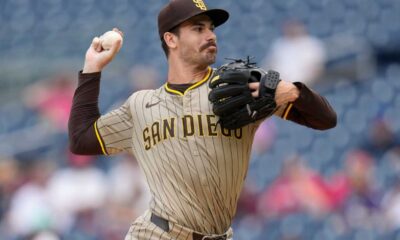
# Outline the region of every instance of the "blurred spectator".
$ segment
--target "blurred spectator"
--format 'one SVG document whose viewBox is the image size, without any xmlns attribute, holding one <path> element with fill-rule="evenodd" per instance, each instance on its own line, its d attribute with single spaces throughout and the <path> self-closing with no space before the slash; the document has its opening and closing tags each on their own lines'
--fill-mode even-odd
<svg viewBox="0 0 400 240">
<path fill-rule="evenodd" d="M 277 217 L 296 212 L 302 212 L 304 211 L 318 216 L 327 212 L 332 208 L 331 192 L 324 180 L 318 173 L 313 171 L 305 165 L 302 159 L 298 156 L 292 156 L 285 160 L 281 173 L 273 183 L 261 195 L 259 203 L 259 211 L 266 217 Z"/>
<path fill-rule="evenodd" d="M 47 194 L 47 182 L 54 168 L 53 164 L 47 160 L 35 159 L 24 163 L 22 167 L 26 182 L 16 191 L 11 200 L 10 208 L 8 214 L 8 221 L 9 229 L 12 234 L 23 238 L 41 230 L 54 228 L 54 220 L 58 217 L 53 210 Z"/>
<path fill-rule="evenodd" d="M 273 69 L 280 72 L 282 80 L 283 79 L 294 82 L 303 82 L 310 86 L 316 83 L 323 72 L 326 59 L 325 49 L 323 43 L 318 39 L 308 34 L 303 23 L 293 20 L 291 20 L 284 23 L 282 31 L 283 31 L 283 35 L 272 43 L 271 47 L 266 56 L 264 65 L 265 69 Z"/>
<path fill-rule="evenodd" d="M 49 79 L 40 81 L 27 88 L 24 93 L 24 101 L 27 106 L 39 112 L 46 121 L 56 130 L 64 132 L 67 128 L 68 120 L 76 81 L 74 76 L 69 73 L 60 73 Z"/>
<path fill-rule="evenodd" d="M 74 223 L 78 221 L 84 221 L 86 224 L 88 220 L 93 220 L 92 216 L 99 209 L 103 207 L 106 199 L 106 177 L 104 173 L 93 165 L 94 158 L 91 156 L 81 156 L 70 154 L 68 156 L 68 166 L 57 170 L 49 180 L 48 189 L 49 200 L 54 207 L 54 211 L 57 215 L 57 229 L 64 231 L 74 226 Z M 82 224 L 81 227 L 85 227 L 87 225 Z"/>
<path fill-rule="evenodd" d="M 346 159 L 346 168 L 345 168 L 348 181 L 353 195 L 358 197 L 361 202 L 368 208 L 373 209 L 379 208 L 380 204 L 379 201 L 381 197 L 379 193 L 376 188 L 375 175 L 374 177 L 375 163 L 373 157 L 368 153 L 362 150 L 356 149 L 350 151 Z"/>
<path fill-rule="evenodd" d="M 347 155 L 345 162 L 345 178 L 346 176 L 349 192 L 343 208 L 343 215 L 345 224 L 351 229 L 370 228 L 382 228 L 384 224 L 381 203 L 383 195 L 383 192 L 377 188 L 377 184 L 374 172 L 375 170 L 375 160 L 368 152 L 358 149 L 352 149 Z"/>
<path fill-rule="evenodd" d="M 391 150 L 394 150 L 395 147 L 400 146 L 400 142 L 398 138 L 395 134 L 393 130 L 388 122 L 379 118 L 374 120 L 368 130 L 367 138 L 363 139 L 361 146 L 364 150 L 372 154 L 375 158 L 379 160 L 384 154 Z"/>
</svg>

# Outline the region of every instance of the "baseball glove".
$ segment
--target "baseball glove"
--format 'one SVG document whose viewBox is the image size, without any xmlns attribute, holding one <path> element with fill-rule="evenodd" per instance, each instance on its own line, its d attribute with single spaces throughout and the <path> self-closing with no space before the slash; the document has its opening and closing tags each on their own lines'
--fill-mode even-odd
<svg viewBox="0 0 400 240">
<path fill-rule="evenodd" d="M 275 94 L 276 88 L 280 80 L 279 73 L 271 70 L 267 73 L 262 69 L 258 67 L 248 59 L 246 60 L 235 60 L 218 68 L 213 78 L 209 84 L 211 90 L 209 94 L 209 100 L 212 102 L 214 115 L 219 116 L 219 122 L 223 128 L 230 129 L 236 129 L 244 126 L 248 124 L 272 115 L 276 109 Z M 255 98 L 251 95 L 251 90 L 248 85 L 252 82 L 260 82 L 259 97 Z"/>
</svg>

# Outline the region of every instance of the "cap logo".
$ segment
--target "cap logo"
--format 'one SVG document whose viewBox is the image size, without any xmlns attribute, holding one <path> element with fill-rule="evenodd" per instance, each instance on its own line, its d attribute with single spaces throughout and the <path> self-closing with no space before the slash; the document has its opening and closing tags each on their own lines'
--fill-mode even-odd
<svg viewBox="0 0 400 240">
<path fill-rule="evenodd" d="M 197 7 L 200 9 L 205 11 L 206 9 L 207 11 L 207 7 L 203 1 L 204 0 L 192 0 L 193 2 L 196 6 Z"/>
</svg>

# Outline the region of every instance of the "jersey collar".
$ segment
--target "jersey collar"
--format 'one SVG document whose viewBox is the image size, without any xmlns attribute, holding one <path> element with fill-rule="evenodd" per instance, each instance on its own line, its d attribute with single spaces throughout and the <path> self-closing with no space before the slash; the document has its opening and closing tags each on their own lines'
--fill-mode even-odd
<svg viewBox="0 0 400 240">
<path fill-rule="evenodd" d="M 168 82 L 164 84 L 164 87 L 167 92 L 173 94 L 183 96 L 189 91 L 193 89 L 198 87 L 208 80 L 212 72 L 212 68 L 210 67 L 208 67 L 208 69 L 207 73 L 203 79 L 197 82 L 185 90 L 184 93 L 182 93 L 176 90 L 169 88 L 168 83 Z"/>
</svg>

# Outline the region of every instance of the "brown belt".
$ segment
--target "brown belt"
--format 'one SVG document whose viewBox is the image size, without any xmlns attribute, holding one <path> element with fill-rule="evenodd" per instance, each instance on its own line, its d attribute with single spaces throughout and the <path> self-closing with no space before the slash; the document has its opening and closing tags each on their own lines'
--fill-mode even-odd
<svg viewBox="0 0 400 240">
<path fill-rule="evenodd" d="M 169 225 L 168 220 L 165 219 L 154 214 L 151 214 L 151 222 L 166 232 L 169 232 Z M 192 234 L 192 239 L 195 240 L 227 240 L 227 235 L 225 234 L 217 236 L 210 236 L 204 235 L 194 232 Z"/>
</svg>

